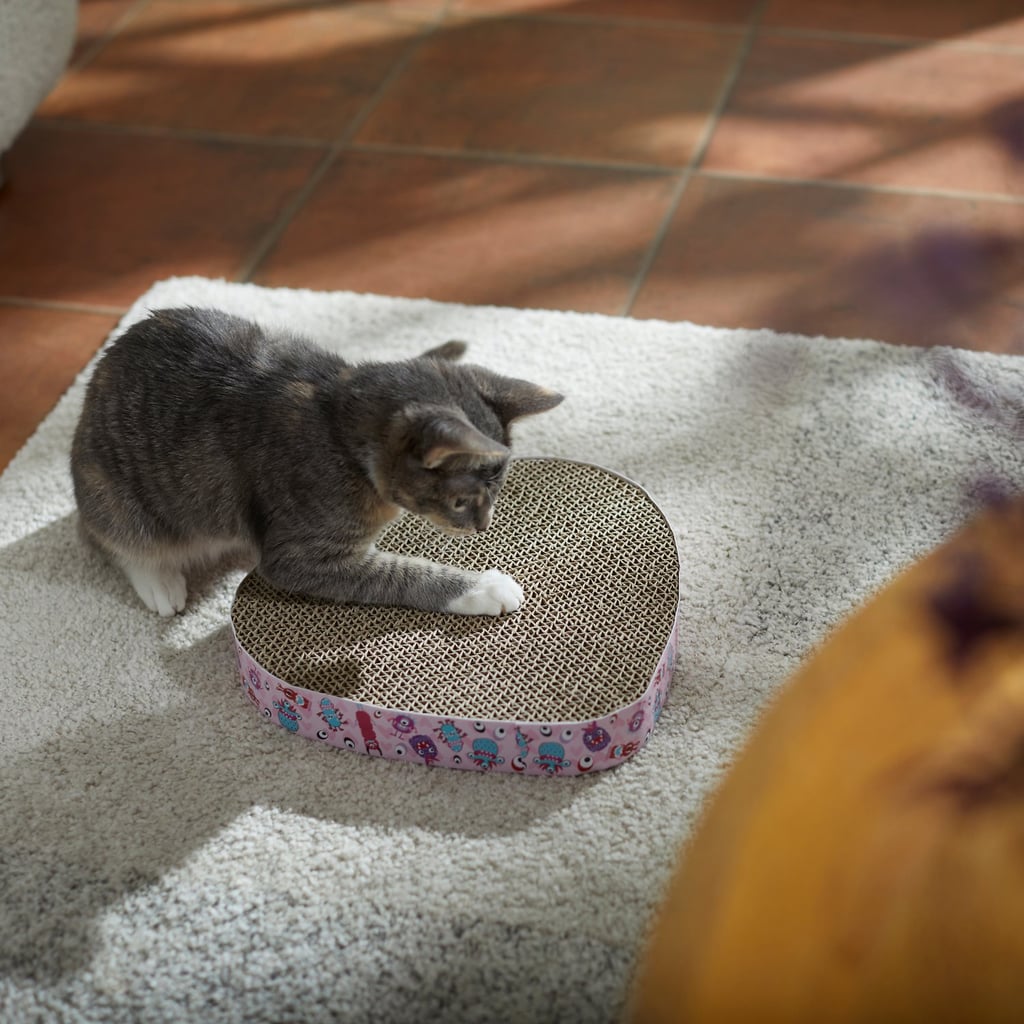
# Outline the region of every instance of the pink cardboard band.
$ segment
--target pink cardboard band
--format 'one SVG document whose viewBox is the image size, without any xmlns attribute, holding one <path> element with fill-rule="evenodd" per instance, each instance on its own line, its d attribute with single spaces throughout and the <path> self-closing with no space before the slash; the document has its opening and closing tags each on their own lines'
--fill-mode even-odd
<svg viewBox="0 0 1024 1024">
<path fill-rule="evenodd" d="M 467 770 L 509 772 L 526 775 L 569 776 L 607 769 L 622 764 L 645 746 L 662 713 L 675 666 L 680 618 L 677 612 L 671 634 L 646 691 L 637 701 L 591 721 L 547 723 L 469 719 L 388 709 L 293 686 L 263 669 L 240 643 L 232 628 L 243 692 L 264 718 L 292 733 L 336 747 L 410 763 Z"/>
</svg>

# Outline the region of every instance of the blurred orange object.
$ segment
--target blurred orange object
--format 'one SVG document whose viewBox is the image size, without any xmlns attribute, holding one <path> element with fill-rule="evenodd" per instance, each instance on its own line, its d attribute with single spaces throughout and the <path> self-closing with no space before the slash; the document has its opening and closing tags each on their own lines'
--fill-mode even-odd
<svg viewBox="0 0 1024 1024">
<path fill-rule="evenodd" d="M 840 628 L 792 679 L 769 709 L 709 806 L 677 869 L 634 990 L 631 1014 L 636 1024 L 731 1022 L 984 1022 L 1024 1020 L 1024 504 L 1013 501 L 989 509 L 948 543 L 909 569 Z"/>
</svg>

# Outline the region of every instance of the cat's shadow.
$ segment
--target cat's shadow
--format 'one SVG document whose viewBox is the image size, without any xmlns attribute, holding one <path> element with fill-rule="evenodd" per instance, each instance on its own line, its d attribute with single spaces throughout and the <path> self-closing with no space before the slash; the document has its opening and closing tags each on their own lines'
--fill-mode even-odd
<svg viewBox="0 0 1024 1024">
<path fill-rule="evenodd" d="M 201 626 L 185 644 L 178 620 L 162 621 L 141 607 L 128 617 L 163 674 L 158 691 L 137 681 L 138 666 L 130 663 L 118 645 L 126 640 L 99 620 L 95 595 L 103 591 L 107 603 L 135 600 L 115 569 L 79 544 L 73 516 L 65 517 L 0 550 L 0 573 L 21 572 L 33 578 L 23 600 L 7 608 L 8 639 L 0 648 L 17 665 L 64 663 L 64 673 L 7 675 L 8 729 L 32 731 L 35 709 L 51 724 L 32 741 L 10 746 L 0 759 L 0 834 L 5 837 L 0 866 L 0 966 L 20 976 L 52 979 L 87 966 L 93 949 L 96 918 L 141 887 L 154 884 L 211 840 L 254 811 L 269 809 L 384 834 L 407 830 L 468 839 L 511 836 L 563 812 L 600 780 L 595 777 L 567 780 L 462 772 L 381 760 L 296 737 L 263 720 L 245 699 L 239 684 L 227 618 L 204 599 L 224 591 L 224 579 L 212 572 L 197 592 Z M 46 594 L 51 590 L 73 598 L 55 609 Z M 77 687 L 76 677 L 96 673 Z"/>
<path fill-rule="evenodd" d="M 365 664 L 359 658 L 341 656 L 332 644 L 327 650 L 321 645 L 311 644 L 308 649 L 291 655 L 287 678 L 289 683 L 340 698 L 376 702 L 365 694 Z M 199 605 L 213 602 L 230 616 L 234 593 L 254 567 L 229 557 L 189 575 L 189 599 L 186 611 Z M 494 628 L 494 619 L 489 616 L 431 615 L 431 631 L 435 640 L 458 642 L 488 633 Z M 377 625 L 372 617 L 360 617 L 358 625 L 358 640 L 361 647 L 373 649 L 376 641 L 383 639 L 394 645 L 396 636 L 402 636 L 401 644 L 415 644 L 422 626 L 418 623 L 405 627 L 390 619 Z M 325 685 L 322 667 L 326 658 L 330 665 L 329 687 Z"/>
</svg>

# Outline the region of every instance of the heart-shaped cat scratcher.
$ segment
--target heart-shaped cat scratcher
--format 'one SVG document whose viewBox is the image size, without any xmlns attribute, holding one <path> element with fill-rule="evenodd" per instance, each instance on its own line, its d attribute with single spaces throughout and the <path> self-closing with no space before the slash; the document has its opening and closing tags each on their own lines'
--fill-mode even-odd
<svg viewBox="0 0 1024 1024">
<path fill-rule="evenodd" d="M 603 468 L 555 459 L 516 459 L 512 464 L 489 531 L 469 538 L 444 536 L 416 517 L 407 515 L 388 527 L 377 546 L 474 570 L 498 567 L 512 575 L 526 591 L 521 610 L 498 618 L 443 615 L 406 609 L 337 604 L 276 592 L 255 572 L 241 581 L 231 613 L 243 689 L 265 717 L 299 735 L 362 752 L 426 765 L 564 776 L 616 766 L 643 747 L 660 715 L 674 666 L 678 627 L 679 563 L 673 532 L 653 500 L 636 485 Z"/>
</svg>

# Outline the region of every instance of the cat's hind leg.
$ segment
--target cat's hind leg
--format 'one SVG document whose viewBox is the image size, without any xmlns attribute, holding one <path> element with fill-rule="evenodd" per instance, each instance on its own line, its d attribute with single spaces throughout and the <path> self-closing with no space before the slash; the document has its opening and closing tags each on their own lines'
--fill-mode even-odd
<svg viewBox="0 0 1024 1024">
<path fill-rule="evenodd" d="M 85 542 L 103 552 L 124 571 L 136 592 L 148 609 L 168 618 L 184 610 L 187 597 L 187 587 L 184 572 L 193 559 L 189 546 L 173 541 L 158 542 L 148 537 L 144 540 L 136 532 L 123 529 L 116 533 L 110 526 L 118 526 L 114 519 L 131 519 L 128 515 L 111 516 L 106 505 L 100 508 L 107 514 L 106 519 L 90 515 L 82 495 L 78 493 L 80 514 L 79 519 L 79 534 Z"/>
<path fill-rule="evenodd" d="M 186 579 L 180 568 L 137 562 L 121 557 L 119 561 L 134 588 L 146 607 L 164 617 L 169 617 L 184 610 L 187 597 Z"/>
</svg>

